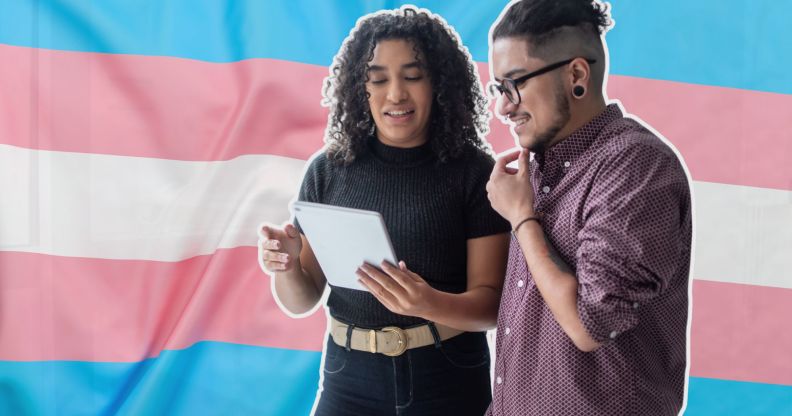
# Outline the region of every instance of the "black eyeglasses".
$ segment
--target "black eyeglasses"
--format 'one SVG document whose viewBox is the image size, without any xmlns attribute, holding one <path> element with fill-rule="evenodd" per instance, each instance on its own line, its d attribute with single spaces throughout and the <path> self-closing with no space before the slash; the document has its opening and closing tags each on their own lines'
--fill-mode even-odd
<svg viewBox="0 0 792 416">
<path fill-rule="evenodd" d="M 546 66 L 515 79 L 504 78 L 500 83 L 491 81 L 488 86 L 488 90 L 492 98 L 497 98 L 499 93 L 505 95 L 513 105 L 519 105 L 521 101 L 521 97 L 518 88 L 525 82 L 531 78 L 538 76 L 569 64 L 577 58 L 569 59 L 554 63 Z M 595 59 L 584 58 L 590 65 L 596 63 Z"/>
</svg>

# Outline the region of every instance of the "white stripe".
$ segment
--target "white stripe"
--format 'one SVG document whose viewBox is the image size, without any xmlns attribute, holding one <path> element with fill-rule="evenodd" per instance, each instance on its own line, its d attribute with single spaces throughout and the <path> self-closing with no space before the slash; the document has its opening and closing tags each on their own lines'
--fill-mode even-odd
<svg viewBox="0 0 792 416">
<path fill-rule="evenodd" d="M 289 219 L 287 206 L 298 190 L 305 161 L 275 156 L 245 156 L 222 162 L 190 162 L 117 156 L 28 150 L 2 145 L 0 151 L 0 249 L 79 257 L 175 261 L 213 252 L 217 249 L 256 245 L 258 225 L 265 221 L 279 224 Z M 702 182 L 694 182 L 696 242 L 693 278 L 792 289 L 792 192 L 786 191 Z"/>
<path fill-rule="evenodd" d="M 31 252 L 78 257 L 175 261 L 213 252 L 217 249 L 256 245 L 258 225 L 265 220 L 279 224 L 289 219 L 288 203 L 297 193 L 305 161 L 282 157 L 249 155 L 223 162 L 190 162 L 105 155 L 28 150 L 9 146 L 0 146 L 0 250 Z M 39 214 L 26 216 L 27 212 Z"/>
<path fill-rule="evenodd" d="M 788 191 L 703 182 L 694 182 L 696 242 L 693 277 L 704 280 L 786 288 L 792 288 L 792 192 Z"/>
</svg>

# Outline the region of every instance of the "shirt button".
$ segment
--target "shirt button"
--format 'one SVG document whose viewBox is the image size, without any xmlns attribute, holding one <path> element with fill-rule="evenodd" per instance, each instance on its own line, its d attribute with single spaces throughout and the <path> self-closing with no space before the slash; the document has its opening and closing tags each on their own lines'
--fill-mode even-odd
<svg viewBox="0 0 792 416">
<path fill-rule="evenodd" d="M 517 282 L 517 286 L 521 288 L 522 287 L 524 286 L 524 282 L 522 279 Z"/>
<path fill-rule="evenodd" d="M 501 377 L 499 375 L 496 379 L 496 383 L 499 385 L 502 384 L 503 381 Z"/>
<path fill-rule="evenodd" d="M 609 336 L 611 339 L 615 339 L 618 335 L 618 332 L 616 331 L 612 331 Z"/>
<path fill-rule="evenodd" d="M 639 303 L 638 302 L 634 302 L 633 307 L 635 309 L 637 309 L 639 307 Z"/>
<path fill-rule="evenodd" d="M 543 188 L 543 192 L 546 194 L 550 192 L 550 187 L 548 186 L 544 186 Z"/>
<path fill-rule="evenodd" d="M 509 335 L 511 331 L 509 327 L 508 327 L 506 328 L 505 329 L 505 334 L 508 335 Z"/>
<path fill-rule="evenodd" d="M 567 162 L 564 162 L 564 167 L 568 167 L 567 168 L 571 166 L 571 163 L 569 161 L 565 161 Z"/>
</svg>

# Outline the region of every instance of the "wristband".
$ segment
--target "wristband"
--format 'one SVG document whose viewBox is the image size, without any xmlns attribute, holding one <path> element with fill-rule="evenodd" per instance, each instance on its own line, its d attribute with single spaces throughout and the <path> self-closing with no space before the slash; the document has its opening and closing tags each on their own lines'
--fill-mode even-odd
<svg viewBox="0 0 792 416">
<path fill-rule="evenodd" d="M 517 224 L 512 231 L 512 233 L 516 235 L 517 232 L 520 227 L 525 223 L 529 221 L 535 221 L 541 225 L 540 217 L 538 216 L 531 216 L 524 219 Z"/>
</svg>

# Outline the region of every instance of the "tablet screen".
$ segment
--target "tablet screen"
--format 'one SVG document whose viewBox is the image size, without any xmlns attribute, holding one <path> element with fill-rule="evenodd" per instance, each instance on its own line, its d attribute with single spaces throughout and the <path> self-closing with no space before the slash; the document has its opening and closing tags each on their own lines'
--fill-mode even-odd
<svg viewBox="0 0 792 416">
<path fill-rule="evenodd" d="M 359 290 L 366 290 L 357 280 L 356 270 L 365 262 L 378 267 L 383 260 L 388 261 L 392 264 L 397 264 L 396 257 L 382 217 L 378 212 L 353 209 L 321 204 L 298 201 L 294 203 L 294 213 L 330 285 Z"/>
</svg>

